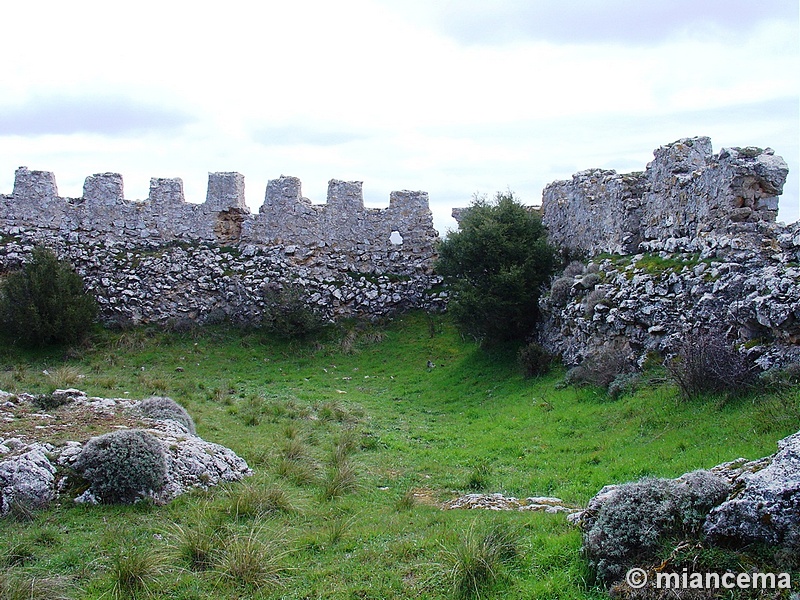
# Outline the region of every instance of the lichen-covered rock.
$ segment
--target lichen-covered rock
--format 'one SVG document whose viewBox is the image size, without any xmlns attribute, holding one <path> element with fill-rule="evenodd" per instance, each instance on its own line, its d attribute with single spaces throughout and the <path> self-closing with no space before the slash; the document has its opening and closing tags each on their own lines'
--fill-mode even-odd
<svg viewBox="0 0 800 600">
<path fill-rule="evenodd" d="M 779 452 L 757 465 L 741 469 L 734 479 L 734 485 L 737 490 L 730 498 L 712 510 L 705 520 L 704 532 L 711 543 L 731 543 L 742 545 L 754 542 L 762 542 L 775 545 L 784 545 L 800 551 L 800 432 L 778 442 Z"/>
<path fill-rule="evenodd" d="M 186 428 L 187 432 L 194 435 L 196 432 L 194 420 L 185 409 L 171 398 L 154 396 L 143 400 L 134 406 L 137 412 L 148 418 L 159 420 L 173 420 Z"/>
<path fill-rule="evenodd" d="M 76 471 L 84 474 L 91 486 L 75 500 L 84 503 L 117 502 L 133 502 L 147 497 L 161 505 L 194 488 L 206 489 L 224 482 L 238 481 L 253 474 L 245 460 L 224 446 L 204 440 L 196 435 L 175 415 L 175 402 L 159 400 L 152 404 L 161 409 L 170 409 L 157 414 L 151 410 L 146 418 L 138 409 L 142 403 L 125 399 L 90 397 L 78 390 L 61 390 L 64 402 L 57 402 L 52 415 L 36 412 L 34 396 L 23 394 L 11 395 L 0 391 L 0 403 L 6 397 L 18 415 L 27 412 L 36 424 L 47 424 L 41 432 L 54 425 L 68 428 L 78 438 L 68 441 L 58 441 L 56 445 L 26 441 L 19 437 L 0 439 L 0 514 L 6 514 L 15 503 L 27 510 L 43 506 L 71 487 L 68 483 Z M 146 455 L 156 454 L 158 464 L 130 469 L 130 462 L 142 452 L 133 452 L 127 442 L 113 452 L 114 460 L 108 460 L 106 444 L 98 444 L 103 439 L 132 437 L 144 437 L 152 451 Z M 82 443 L 87 437 L 80 423 L 91 422 L 98 417 L 100 422 L 113 423 L 114 432 Z M 185 416 L 180 408 L 178 417 Z"/>
<path fill-rule="evenodd" d="M 193 488 L 205 489 L 226 482 L 238 481 L 253 474 L 246 462 L 231 450 L 218 444 L 206 441 L 196 436 L 175 436 L 162 432 L 153 432 L 163 445 L 167 458 L 166 484 L 157 498 L 159 502 L 167 502 Z"/>
<path fill-rule="evenodd" d="M 709 470 L 688 473 L 674 480 L 648 479 L 632 483 L 605 486 L 588 504 L 585 510 L 568 516 L 568 520 L 583 530 L 583 549 L 601 579 L 608 583 L 618 580 L 631 565 L 642 566 L 655 558 L 654 551 L 670 536 L 704 537 L 707 544 L 741 547 L 760 542 L 792 552 L 800 552 L 800 432 L 779 441 L 779 452 L 774 455 L 753 461 L 741 459 L 719 465 Z"/>
<path fill-rule="evenodd" d="M 55 480 L 56 468 L 50 461 L 46 453 L 47 449 L 39 444 L 24 444 L 18 440 L 0 440 L 0 447 L 5 450 L 0 461 L 0 515 L 7 515 L 16 505 L 25 510 L 41 508 L 53 500 L 55 496 Z"/>
<path fill-rule="evenodd" d="M 723 478 L 709 471 L 695 471 L 675 480 L 648 478 L 635 482 L 605 487 L 590 502 L 586 510 L 574 519 L 583 529 L 583 550 L 599 577 L 607 583 L 617 581 L 634 562 L 650 560 L 668 536 L 697 534 L 707 513 L 726 498 L 730 487 Z"/>
</svg>

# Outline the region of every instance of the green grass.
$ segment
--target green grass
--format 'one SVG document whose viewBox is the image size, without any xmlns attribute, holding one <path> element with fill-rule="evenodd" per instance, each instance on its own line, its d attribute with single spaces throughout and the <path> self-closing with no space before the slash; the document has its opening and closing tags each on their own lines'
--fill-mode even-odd
<svg viewBox="0 0 800 600">
<path fill-rule="evenodd" d="M 574 504 L 585 504 L 603 485 L 651 476 L 671 477 L 740 457 L 755 458 L 775 452 L 777 440 L 800 429 L 800 391 L 728 401 L 709 399 L 682 402 L 672 386 L 647 387 L 613 401 L 596 388 L 561 388 L 562 372 L 526 380 L 516 365 L 514 348 L 486 352 L 461 339 L 445 318 L 435 324 L 422 313 L 398 317 L 383 328 L 350 326 L 348 333 L 305 344 L 284 343 L 255 333 L 213 328 L 177 334 L 145 329 L 116 333 L 98 331 L 92 343 L 74 350 L 24 352 L 5 346 L 0 352 L 0 390 L 46 393 L 53 390 L 54 374 L 93 395 L 132 398 L 166 394 L 187 408 L 203 438 L 228 446 L 248 460 L 256 473 L 250 480 L 180 497 L 167 506 L 76 506 L 69 501 L 34 514 L 31 521 L 0 520 L 0 570 L 16 581 L 19 573 L 68 582 L 73 598 L 100 599 L 114 593 L 121 539 L 148 560 L 157 556 L 157 574 L 141 566 L 144 593 L 176 599 L 262 597 L 289 598 L 452 598 L 460 588 L 456 576 L 466 570 L 486 531 L 514 531 L 514 560 L 501 560 L 478 585 L 483 598 L 603 598 L 580 554 L 580 534 L 559 515 L 442 510 L 433 504 L 479 488 L 518 497 L 554 495 Z"/>
</svg>

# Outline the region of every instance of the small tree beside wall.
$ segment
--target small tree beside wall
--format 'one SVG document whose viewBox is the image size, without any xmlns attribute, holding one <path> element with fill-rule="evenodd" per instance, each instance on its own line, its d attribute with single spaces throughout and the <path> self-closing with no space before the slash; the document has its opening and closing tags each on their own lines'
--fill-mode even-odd
<svg viewBox="0 0 800 600">
<path fill-rule="evenodd" d="M 8 274 L 0 287 L 0 327 L 3 333 L 17 343 L 27 346 L 43 346 L 53 344 L 79 342 L 87 335 L 98 312 L 96 301 L 86 290 L 82 278 L 67 261 L 59 260 L 52 250 L 42 247 L 37 247 L 33 249 L 32 259 L 19 270 Z"/>
</svg>

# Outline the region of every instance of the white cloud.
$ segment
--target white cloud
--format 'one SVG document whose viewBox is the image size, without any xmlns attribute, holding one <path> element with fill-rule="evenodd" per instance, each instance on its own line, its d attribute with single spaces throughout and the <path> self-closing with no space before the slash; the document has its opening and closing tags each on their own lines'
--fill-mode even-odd
<svg viewBox="0 0 800 600">
<path fill-rule="evenodd" d="M 267 180 L 285 174 L 301 177 L 307 197 L 322 203 L 329 178 L 363 180 L 367 204 L 386 206 L 391 189 L 427 189 L 441 230 L 451 225 L 450 208 L 468 202 L 473 192 L 513 189 L 527 202 L 537 203 L 545 183 L 588 167 L 643 169 L 655 147 L 685 136 L 709 135 L 716 146 L 770 145 L 789 161 L 791 171 L 780 217 L 796 221 L 800 84 L 796 21 L 784 17 L 798 7 L 784 0 L 722 1 L 655 3 L 614 0 L 599 2 L 528 2 L 501 0 L 492 3 L 367 0 L 220 3 L 143 0 L 122 5 L 86 0 L 69 2 L 33 1 L 0 7 L 0 18 L 6 27 L 0 65 L 0 192 L 10 192 L 17 165 L 55 171 L 62 190 L 78 196 L 85 175 L 108 171 L 122 172 L 129 198 L 145 198 L 150 176 L 182 176 L 189 200 L 203 201 L 208 170 L 244 172 L 249 207 L 258 210 Z M 472 38 L 467 32 L 478 23 L 482 33 Z M 666 6 L 686 10 L 659 13 Z"/>
</svg>

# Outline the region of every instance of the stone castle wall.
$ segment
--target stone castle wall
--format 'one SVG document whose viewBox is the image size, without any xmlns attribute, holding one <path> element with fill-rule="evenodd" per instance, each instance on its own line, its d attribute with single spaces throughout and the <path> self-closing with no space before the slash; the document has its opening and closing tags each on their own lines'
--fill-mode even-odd
<svg viewBox="0 0 800 600">
<path fill-rule="evenodd" d="M 644 172 L 621 175 L 613 171 L 592 170 L 579 172 L 569 181 L 557 181 L 545 187 L 542 211 L 552 244 L 592 257 L 583 273 L 559 276 L 540 303 L 544 319 L 538 334 L 540 342 L 571 365 L 624 348 L 631 362 L 641 362 L 651 350 L 668 355 L 689 331 L 716 329 L 755 353 L 763 367 L 800 360 L 800 222 L 787 226 L 775 223 L 779 197 L 788 173 L 786 162 L 768 149 L 732 148 L 713 155 L 709 138 L 700 137 L 680 140 L 655 150 L 655 157 Z"/>
<path fill-rule="evenodd" d="M 551 241 L 556 245 L 592 255 L 603 253 L 633 254 L 641 249 L 700 250 L 726 236 L 740 237 L 763 229 L 763 225 L 775 222 L 778 210 L 778 199 L 788 174 L 787 163 L 770 149 L 748 148 L 729 148 L 714 155 L 709 137 L 684 138 L 659 148 L 644 172 L 619 174 L 612 170 L 588 170 L 574 174 L 572 180 L 552 182 L 544 189 L 542 205 L 543 219 L 548 228 Z"/>
<path fill-rule="evenodd" d="M 209 173 L 207 200 L 202 205 L 185 202 L 182 179 L 151 179 L 149 197 L 141 202 L 125 199 L 122 177 L 114 172 L 87 176 L 81 198 L 60 198 L 53 173 L 19 167 L 11 195 L 0 195 L 0 270 L 18 268 L 35 244 L 46 244 L 70 259 L 100 301 L 103 320 L 154 322 L 188 319 L 201 322 L 229 319 L 249 323 L 260 320 L 265 286 L 301 286 L 307 298 L 329 316 L 367 314 L 380 315 L 407 308 L 443 304 L 443 296 L 431 291 L 440 281 L 431 273 L 438 233 L 434 229 L 426 192 L 393 191 L 387 209 L 364 208 L 361 182 L 330 181 L 326 204 L 315 205 L 302 196 L 300 179 L 283 176 L 268 183 L 264 202 L 257 214 L 251 214 L 244 200 L 244 177 L 237 173 Z"/>
</svg>

